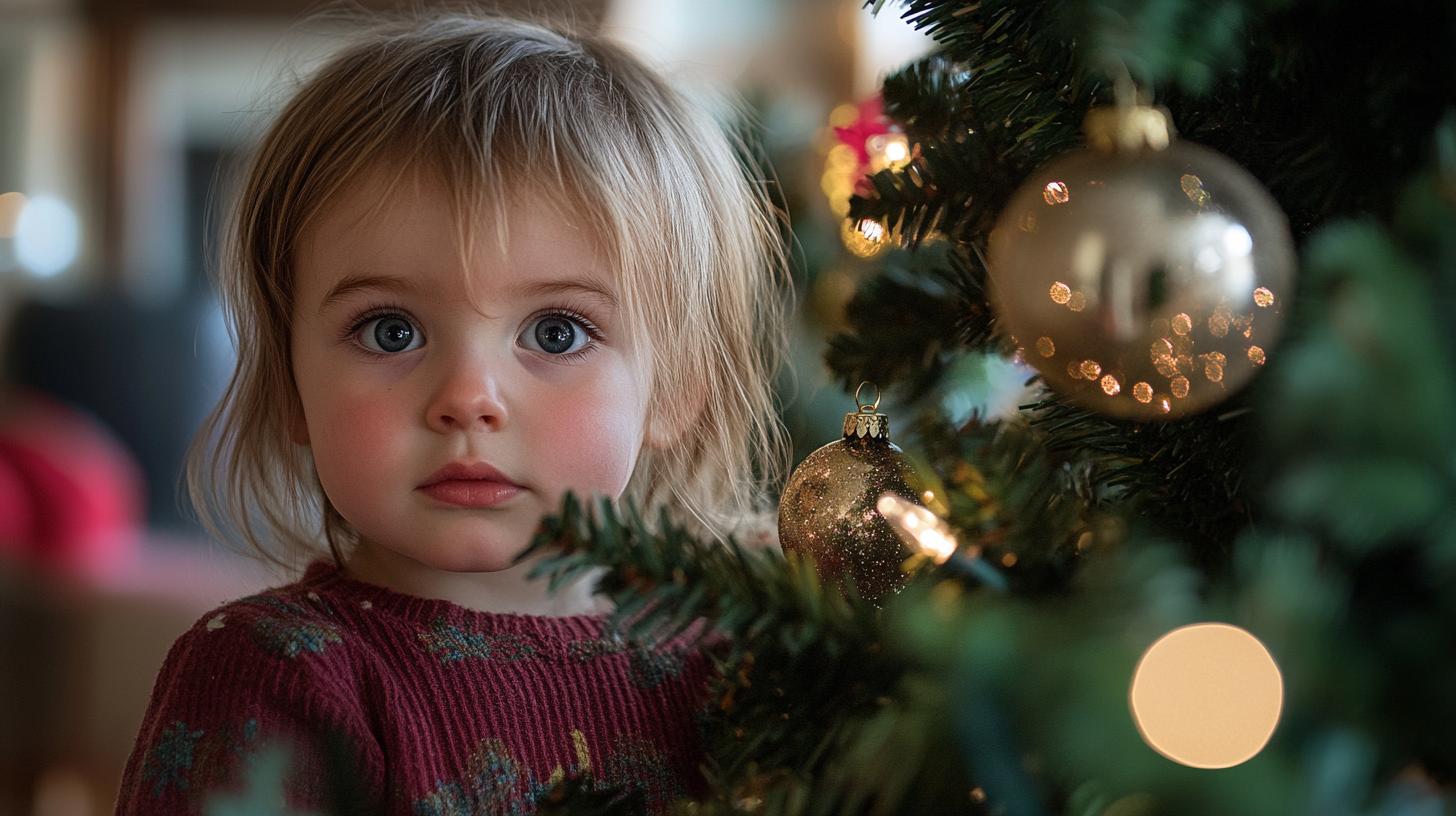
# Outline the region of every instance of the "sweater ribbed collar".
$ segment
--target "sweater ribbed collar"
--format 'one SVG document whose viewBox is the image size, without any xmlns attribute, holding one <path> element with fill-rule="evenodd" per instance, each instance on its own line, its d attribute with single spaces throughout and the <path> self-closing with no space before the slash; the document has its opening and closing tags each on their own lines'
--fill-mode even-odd
<svg viewBox="0 0 1456 816">
<path fill-rule="evenodd" d="M 548 639 L 572 639 L 600 636 L 609 614 L 603 613 L 557 616 L 479 611 L 467 608 L 448 600 L 427 598 L 402 593 L 353 578 L 343 573 L 331 559 L 319 558 L 309 564 L 299 584 L 311 591 L 423 624 L 433 624 L 443 620 L 476 630 L 503 633 L 533 634 Z"/>
</svg>

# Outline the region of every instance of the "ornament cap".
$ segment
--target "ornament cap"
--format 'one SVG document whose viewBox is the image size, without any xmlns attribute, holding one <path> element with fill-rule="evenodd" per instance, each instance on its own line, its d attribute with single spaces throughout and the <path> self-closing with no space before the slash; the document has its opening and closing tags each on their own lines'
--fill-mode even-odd
<svg viewBox="0 0 1456 816">
<path fill-rule="evenodd" d="M 1090 147 L 1105 152 L 1133 152 L 1141 150 L 1161 150 L 1169 147 L 1174 131 L 1167 108 L 1138 104 L 1102 106 L 1090 109 L 1085 117 L 1083 128 Z"/>
<path fill-rule="evenodd" d="M 877 408 L 880 401 L 880 392 L 877 386 L 868 381 L 863 381 L 856 390 L 855 397 L 858 410 L 847 413 L 844 418 L 843 435 L 845 439 L 873 439 L 889 441 L 890 432 L 888 416 L 877 412 Z M 860 393 L 867 386 L 873 387 L 876 395 L 872 404 L 861 400 Z"/>
</svg>

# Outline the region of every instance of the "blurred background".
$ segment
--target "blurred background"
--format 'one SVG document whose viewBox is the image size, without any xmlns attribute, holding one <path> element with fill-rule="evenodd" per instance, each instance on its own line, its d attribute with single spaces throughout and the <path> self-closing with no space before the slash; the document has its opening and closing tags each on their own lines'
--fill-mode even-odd
<svg viewBox="0 0 1456 816">
<path fill-rule="evenodd" d="M 0 814 L 107 814 L 157 670 L 170 643 L 207 609 L 286 579 L 208 539 L 192 518 L 177 484 L 185 448 L 227 381 L 234 355 L 209 279 L 220 224 L 231 202 L 230 175 L 285 98 L 287 88 L 347 39 L 351 30 L 303 0 L 0 0 L 0 663 Z M 523 0 L 480 5 L 485 9 L 567 15 L 627 44 L 651 61 L 743 96 L 757 121 L 733 123 L 756 131 L 777 171 L 795 231 L 794 259 L 800 306 L 790 375 L 783 382 L 784 419 L 793 434 L 796 460 L 837 436 L 840 418 L 854 403 L 824 372 L 823 349 L 878 248 L 840 233 L 851 190 L 867 165 L 898 158 L 893 134 L 882 133 L 874 100 L 881 75 L 931 50 L 929 41 L 890 13 L 875 18 L 855 0 Z M 370 1 L 348 7 L 383 11 L 431 4 Z"/>
</svg>

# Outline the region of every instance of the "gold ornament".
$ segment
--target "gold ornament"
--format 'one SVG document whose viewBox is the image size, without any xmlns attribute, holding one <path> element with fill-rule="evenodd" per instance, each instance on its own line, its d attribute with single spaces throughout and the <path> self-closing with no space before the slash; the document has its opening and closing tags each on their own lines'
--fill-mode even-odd
<svg viewBox="0 0 1456 816">
<path fill-rule="evenodd" d="M 1029 350 L 1023 357 L 1040 371 L 1047 384 L 1080 405 L 1113 417 L 1146 420 L 1172 419 L 1199 412 L 1238 389 L 1263 366 L 1282 327 L 1282 304 L 1292 289 L 1295 259 L 1286 219 L 1272 198 L 1247 171 L 1215 151 L 1175 140 L 1164 110 L 1133 105 L 1095 109 L 1087 116 L 1088 148 L 1060 157 L 1039 170 L 1014 194 L 989 238 L 993 295 L 1004 331 Z"/>
<path fill-rule="evenodd" d="M 854 396 L 859 410 L 845 414 L 842 438 L 811 453 L 791 474 L 780 502 L 778 522 L 780 542 L 785 552 L 812 557 L 817 573 L 826 584 L 842 585 L 846 578 L 852 579 L 859 594 L 874 603 L 904 587 L 907 579 L 901 564 L 912 555 L 876 507 L 881 494 L 891 492 L 917 504 L 921 503 L 913 486 L 914 476 L 899 447 L 890 442 L 888 416 L 876 412 L 879 403 L 878 388 L 874 404 L 862 403 L 859 393 L 868 383 L 862 383 Z"/>
</svg>

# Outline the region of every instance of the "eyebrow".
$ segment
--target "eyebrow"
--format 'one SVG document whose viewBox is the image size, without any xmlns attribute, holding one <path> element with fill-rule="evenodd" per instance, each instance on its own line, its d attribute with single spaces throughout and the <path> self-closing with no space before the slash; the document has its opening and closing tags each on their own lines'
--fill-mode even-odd
<svg viewBox="0 0 1456 816">
<path fill-rule="evenodd" d="M 399 277 L 352 273 L 343 277 L 327 294 L 320 305 L 318 312 L 322 313 L 356 292 L 374 289 L 380 289 L 405 294 L 415 294 L 420 290 L 413 282 Z M 595 281 L 588 279 L 563 279 L 525 282 L 511 287 L 508 292 L 515 297 L 532 297 L 559 292 L 574 291 L 598 298 L 613 307 L 617 307 L 617 299 L 610 289 Z"/>
</svg>

